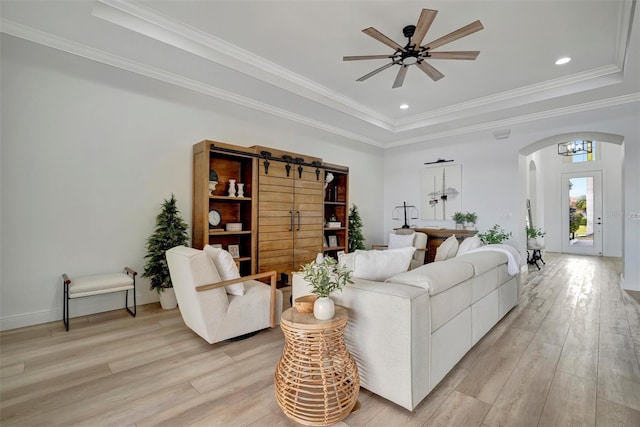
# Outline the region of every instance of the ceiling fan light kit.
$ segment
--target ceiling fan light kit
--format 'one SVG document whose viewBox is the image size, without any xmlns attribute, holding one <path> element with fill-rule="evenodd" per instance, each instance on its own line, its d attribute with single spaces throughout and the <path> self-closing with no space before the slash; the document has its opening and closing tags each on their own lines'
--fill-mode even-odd
<svg viewBox="0 0 640 427">
<path fill-rule="evenodd" d="M 432 52 L 437 48 L 483 29 L 481 22 L 477 20 L 429 43 L 421 45 L 438 12 L 437 10 L 423 9 L 416 25 L 408 25 L 403 28 L 403 35 L 409 39 L 405 47 L 399 44 L 372 27 L 362 30 L 364 33 L 395 50 L 391 55 L 377 55 L 343 56 L 344 61 L 380 59 L 390 59 L 390 62 L 357 79 L 357 81 L 363 81 L 394 65 L 399 65 L 400 69 L 397 74 L 392 87 L 397 88 L 402 86 L 409 66 L 415 65 L 435 82 L 445 76 L 425 60 L 430 59 L 475 60 L 480 51 L 468 51 Z"/>
</svg>

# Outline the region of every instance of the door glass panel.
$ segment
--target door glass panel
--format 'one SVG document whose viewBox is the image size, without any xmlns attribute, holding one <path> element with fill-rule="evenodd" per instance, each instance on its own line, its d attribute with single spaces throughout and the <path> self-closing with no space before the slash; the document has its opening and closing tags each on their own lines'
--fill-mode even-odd
<svg viewBox="0 0 640 427">
<path fill-rule="evenodd" d="M 594 182 L 593 177 L 578 177 L 569 179 L 569 244 L 572 246 L 585 246 L 592 247 L 594 243 Z"/>
</svg>

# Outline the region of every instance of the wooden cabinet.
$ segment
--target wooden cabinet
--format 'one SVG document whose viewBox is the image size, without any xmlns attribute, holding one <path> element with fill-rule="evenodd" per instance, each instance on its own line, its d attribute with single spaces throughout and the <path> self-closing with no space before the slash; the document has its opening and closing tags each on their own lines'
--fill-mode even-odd
<svg viewBox="0 0 640 427">
<path fill-rule="evenodd" d="M 349 213 L 348 192 L 348 168 L 335 165 L 325 164 L 325 171 L 324 212 L 325 223 L 324 232 L 324 254 L 337 258 L 337 252 L 342 251 L 347 251 L 348 247 L 348 217 Z"/>
<path fill-rule="evenodd" d="M 273 160 L 269 160 L 269 166 L 265 168 L 264 162 L 259 166 L 258 179 L 258 214 L 259 218 L 258 239 L 258 272 L 275 270 L 282 274 L 284 280 L 288 282 L 288 275 L 293 271 L 299 270 L 300 266 L 313 260 L 322 249 L 323 209 L 323 170 L 309 165 L 313 162 L 320 164 L 320 159 L 261 147 L 255 147 L 259 153 L 268 150 L 272 158 L 293 160 L 289 162 Z"/>
<path fill-rule="evenodd" d="M 429 263 L 433 262 L 436 255 L 437 249 L 446 239 L 455 234 L 457 240 L 461 243 L 465 239 L 463 238 L 474 236 L 479 231 L 475 230 L 455 229 L 442 229 L 420 228 L 415 228 L 415 232 L 421 232 L 427 234 L 427 253 L 425 257 L 425 263 Z"/>
<path fill-rule="evenodd" d="M 201 250 L 206 244 L 218 245 L 227 250 L 236 247 L 240 250 L 237 260 L 242 276 L 275 269 L 287 283 L 291 271 L 298 271 L 301 265 L 314 260 L 318 253 L 324 252 L 335 256 L 338 250 L 346 250 L 348 235 L 348 168 L 322 163 L 322 159 L 259 146 L 245 147 L 205 140 L 193 146 L 193 181 L 192 246 Z M 243 197 L 228 193 L 231 180 L 243 184 Z M 210 225 L 209 214 L 212 210 L 221 217 L 220 224 Z M 210 171 L 215 171 L 217 178 L 215 189 L 210 192 Z M 334 247 L 322 247 L 324 242 L 335 239 Z M 328 220 L 334 218 L 339 226 L 329 228 Z M 325 179 L 330 173 L 333 179 L 325 188 Z"/>
<path fill-rule="evenodd" d="M 231 252 L 230 247 L 237 246 L 239 256 L 237 261 L 242 275 L 254 274 L 256 270 L 256 239 L 257 211 L 254 206 L 255 202 L 256 177 L 254 173 L 257 161 L 252 150 L 212 141 L 203 141 L 193 146 L 193 198 L 192 221 L 192 246 L 201 250 L 206 244 L 218 245 Z M 229 187 L 233 179 L 236 190 L 242 183 L 243 197 L 236 196 L 237 190 L 229 195 Z M 220 224 L 212 225 L 209 221 L 210 211 L 216 211 L 220 217 Z M 209 183 L 210 173 L 213 169 L 219 178 L 212 192 Z"/>
</svg>

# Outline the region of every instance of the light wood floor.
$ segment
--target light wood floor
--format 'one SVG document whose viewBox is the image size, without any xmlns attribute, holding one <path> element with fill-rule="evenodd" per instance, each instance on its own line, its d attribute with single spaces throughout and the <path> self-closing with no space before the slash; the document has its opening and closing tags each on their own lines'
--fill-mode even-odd
<svg viewBox="0 0 640 427">
<path fill-rule="evenodd" d="M 278 327 L 243 341 L 210 345 L 185 328 L 177 310 L 163 311 L 155 304 L 140 307 L 135 320 L 123 310 L 71 319 L 71 332 L 65 332 L 61 321 L 1 333 L 0 422 L 3 426 L 71 426 L 149 426 L 153 425 L 186 426 L 295 426 L 281 412 L 274 398 L 273 373 L 283 348 L 283 336 Z M 519 305 L 477 344 L 415 411 L 409 412 L 363 389 L 360 394 L 361 410 L 350 415 L 342 426 L 496 426 L 590 426 L 640 426 L 640 305 L 619 289 L 620 259 L 545 254 L 546 264 L 539 273 L 534 266 L 524 278 L 524 292 Z"/>
</svg>

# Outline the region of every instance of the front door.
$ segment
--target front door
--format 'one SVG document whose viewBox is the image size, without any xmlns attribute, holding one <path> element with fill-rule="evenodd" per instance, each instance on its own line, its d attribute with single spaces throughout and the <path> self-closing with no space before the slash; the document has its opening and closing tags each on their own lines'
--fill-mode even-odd
<svg viewBox="0 0 640 427">
<path fill-rule="evenodd" d="M 562 252 L 567 253 L 589 255 L 602 255 L 602 198 L 601 171 L 566 173 L 562 174 Z"/>
</svg>

